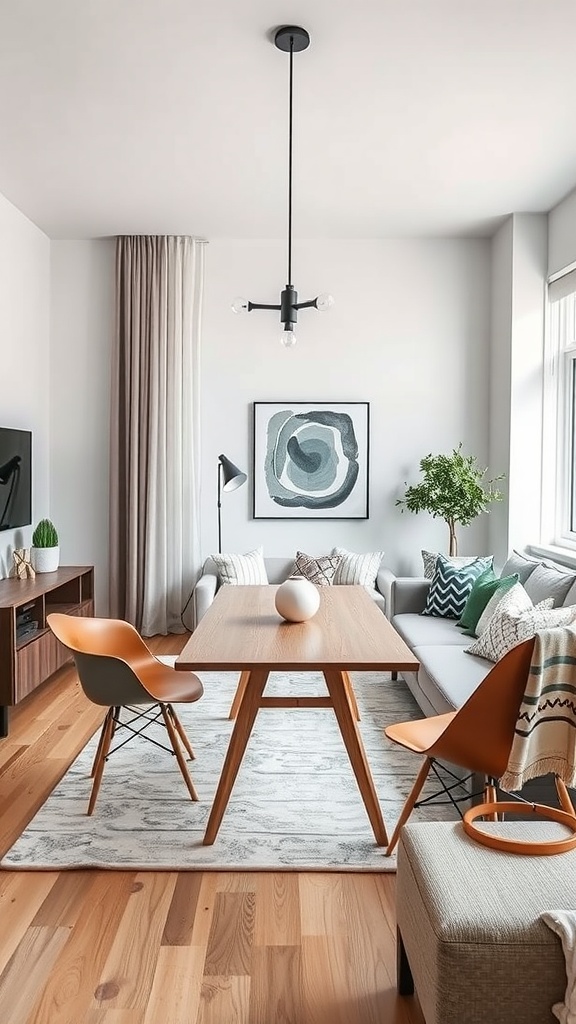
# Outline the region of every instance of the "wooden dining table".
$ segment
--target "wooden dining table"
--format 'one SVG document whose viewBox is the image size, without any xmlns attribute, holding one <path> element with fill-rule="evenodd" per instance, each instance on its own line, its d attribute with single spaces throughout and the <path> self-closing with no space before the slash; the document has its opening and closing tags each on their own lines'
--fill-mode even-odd
<svg viewBox="0 0 576 1024">
<path fill-rule="evenodd" d="M 203 841 L 206 846 L 214 843 L 258 712 L 264 708 L 324 708 L 333 710 L 377 843 L 385 847 L 389 840 L 358 725 L 359 714 L 349 672 L 418 671 L 419 663 L 362 585 L 320 587 L 320 608 L 313 618 L 301 623 L 288 623 L 276 612 L 274 600 L 277 587 L 272 585 L 246 586 L 228 586 L 220 588 L 213 602 L 176 660 L 176 669 L 187 671 L 240 671 L 240 678 L 230 714 L 235 720 Z M 323 673 L 327 691 L 326 696 L 286 695 L 266 696 L 264 692 L 270 672 Z"/>
</svg>

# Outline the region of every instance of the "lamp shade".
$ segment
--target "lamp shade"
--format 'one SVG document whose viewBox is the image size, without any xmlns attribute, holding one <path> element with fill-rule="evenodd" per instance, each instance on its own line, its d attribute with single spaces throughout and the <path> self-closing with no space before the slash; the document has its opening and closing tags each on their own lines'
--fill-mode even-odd
<svg viewBox="0 0 576 1024">
<path fill-rule="evenodd" d="M 222 468 L 223 489 L 229 491 L 236 489 L 244 483 L 247 479 L 247 475 L 236 466 L 224 455 L 220 454 L 218 458 Z"/>
</svg>

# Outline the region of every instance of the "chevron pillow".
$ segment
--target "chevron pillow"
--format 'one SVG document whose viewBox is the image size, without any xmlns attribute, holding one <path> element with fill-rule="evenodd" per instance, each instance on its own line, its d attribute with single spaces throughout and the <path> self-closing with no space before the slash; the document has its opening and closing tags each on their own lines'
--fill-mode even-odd
<svg viewBox="0 0 576 1024">
<path fill-rule="evenodd" d="M 465 566 L 456 566 L 446 557 L 438 555 L 434 574 L 430 586 L 423 615 L 459 619 L 463 612 L 469 595 L 477 577 L 491 565 L 491 556 L 479 558 Z"/>
</svg>

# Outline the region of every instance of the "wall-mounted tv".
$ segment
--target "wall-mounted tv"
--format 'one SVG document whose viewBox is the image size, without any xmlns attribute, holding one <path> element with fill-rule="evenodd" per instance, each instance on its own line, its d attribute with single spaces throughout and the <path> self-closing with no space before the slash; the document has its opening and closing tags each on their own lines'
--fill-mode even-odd
<svg viewBox="0 0 576 1024">
<path fill-rule="evenodd" d="M 32 436 L 30 431 L 7 428 L 0 428 L 0 531 L 30 525 L 32 520 L 31 495 L 31 478 Z"/>
</svg>

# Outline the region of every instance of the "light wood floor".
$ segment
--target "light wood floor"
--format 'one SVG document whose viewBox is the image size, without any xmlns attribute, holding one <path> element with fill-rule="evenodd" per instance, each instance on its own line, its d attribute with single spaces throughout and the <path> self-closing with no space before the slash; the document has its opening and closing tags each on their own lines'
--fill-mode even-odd
<svg viewBox="0 0 576 1024">
<path fill-rule="evenodd" d="M 4 872 L 0 872 L 0 1024 L 425 1024 L 415 999 L 397 997 L 395 986 L 394 874 L 167 872 Z M 9 848 L 101 721 L 103 713 L 86 701 L 72 667 L 63 670 L 11 713 L 10 737 L 0 740 L 0 857 Z M 156 653 L 177 653 L 185 639 L 171 636 L 150 642 Z"/>
</svg>

